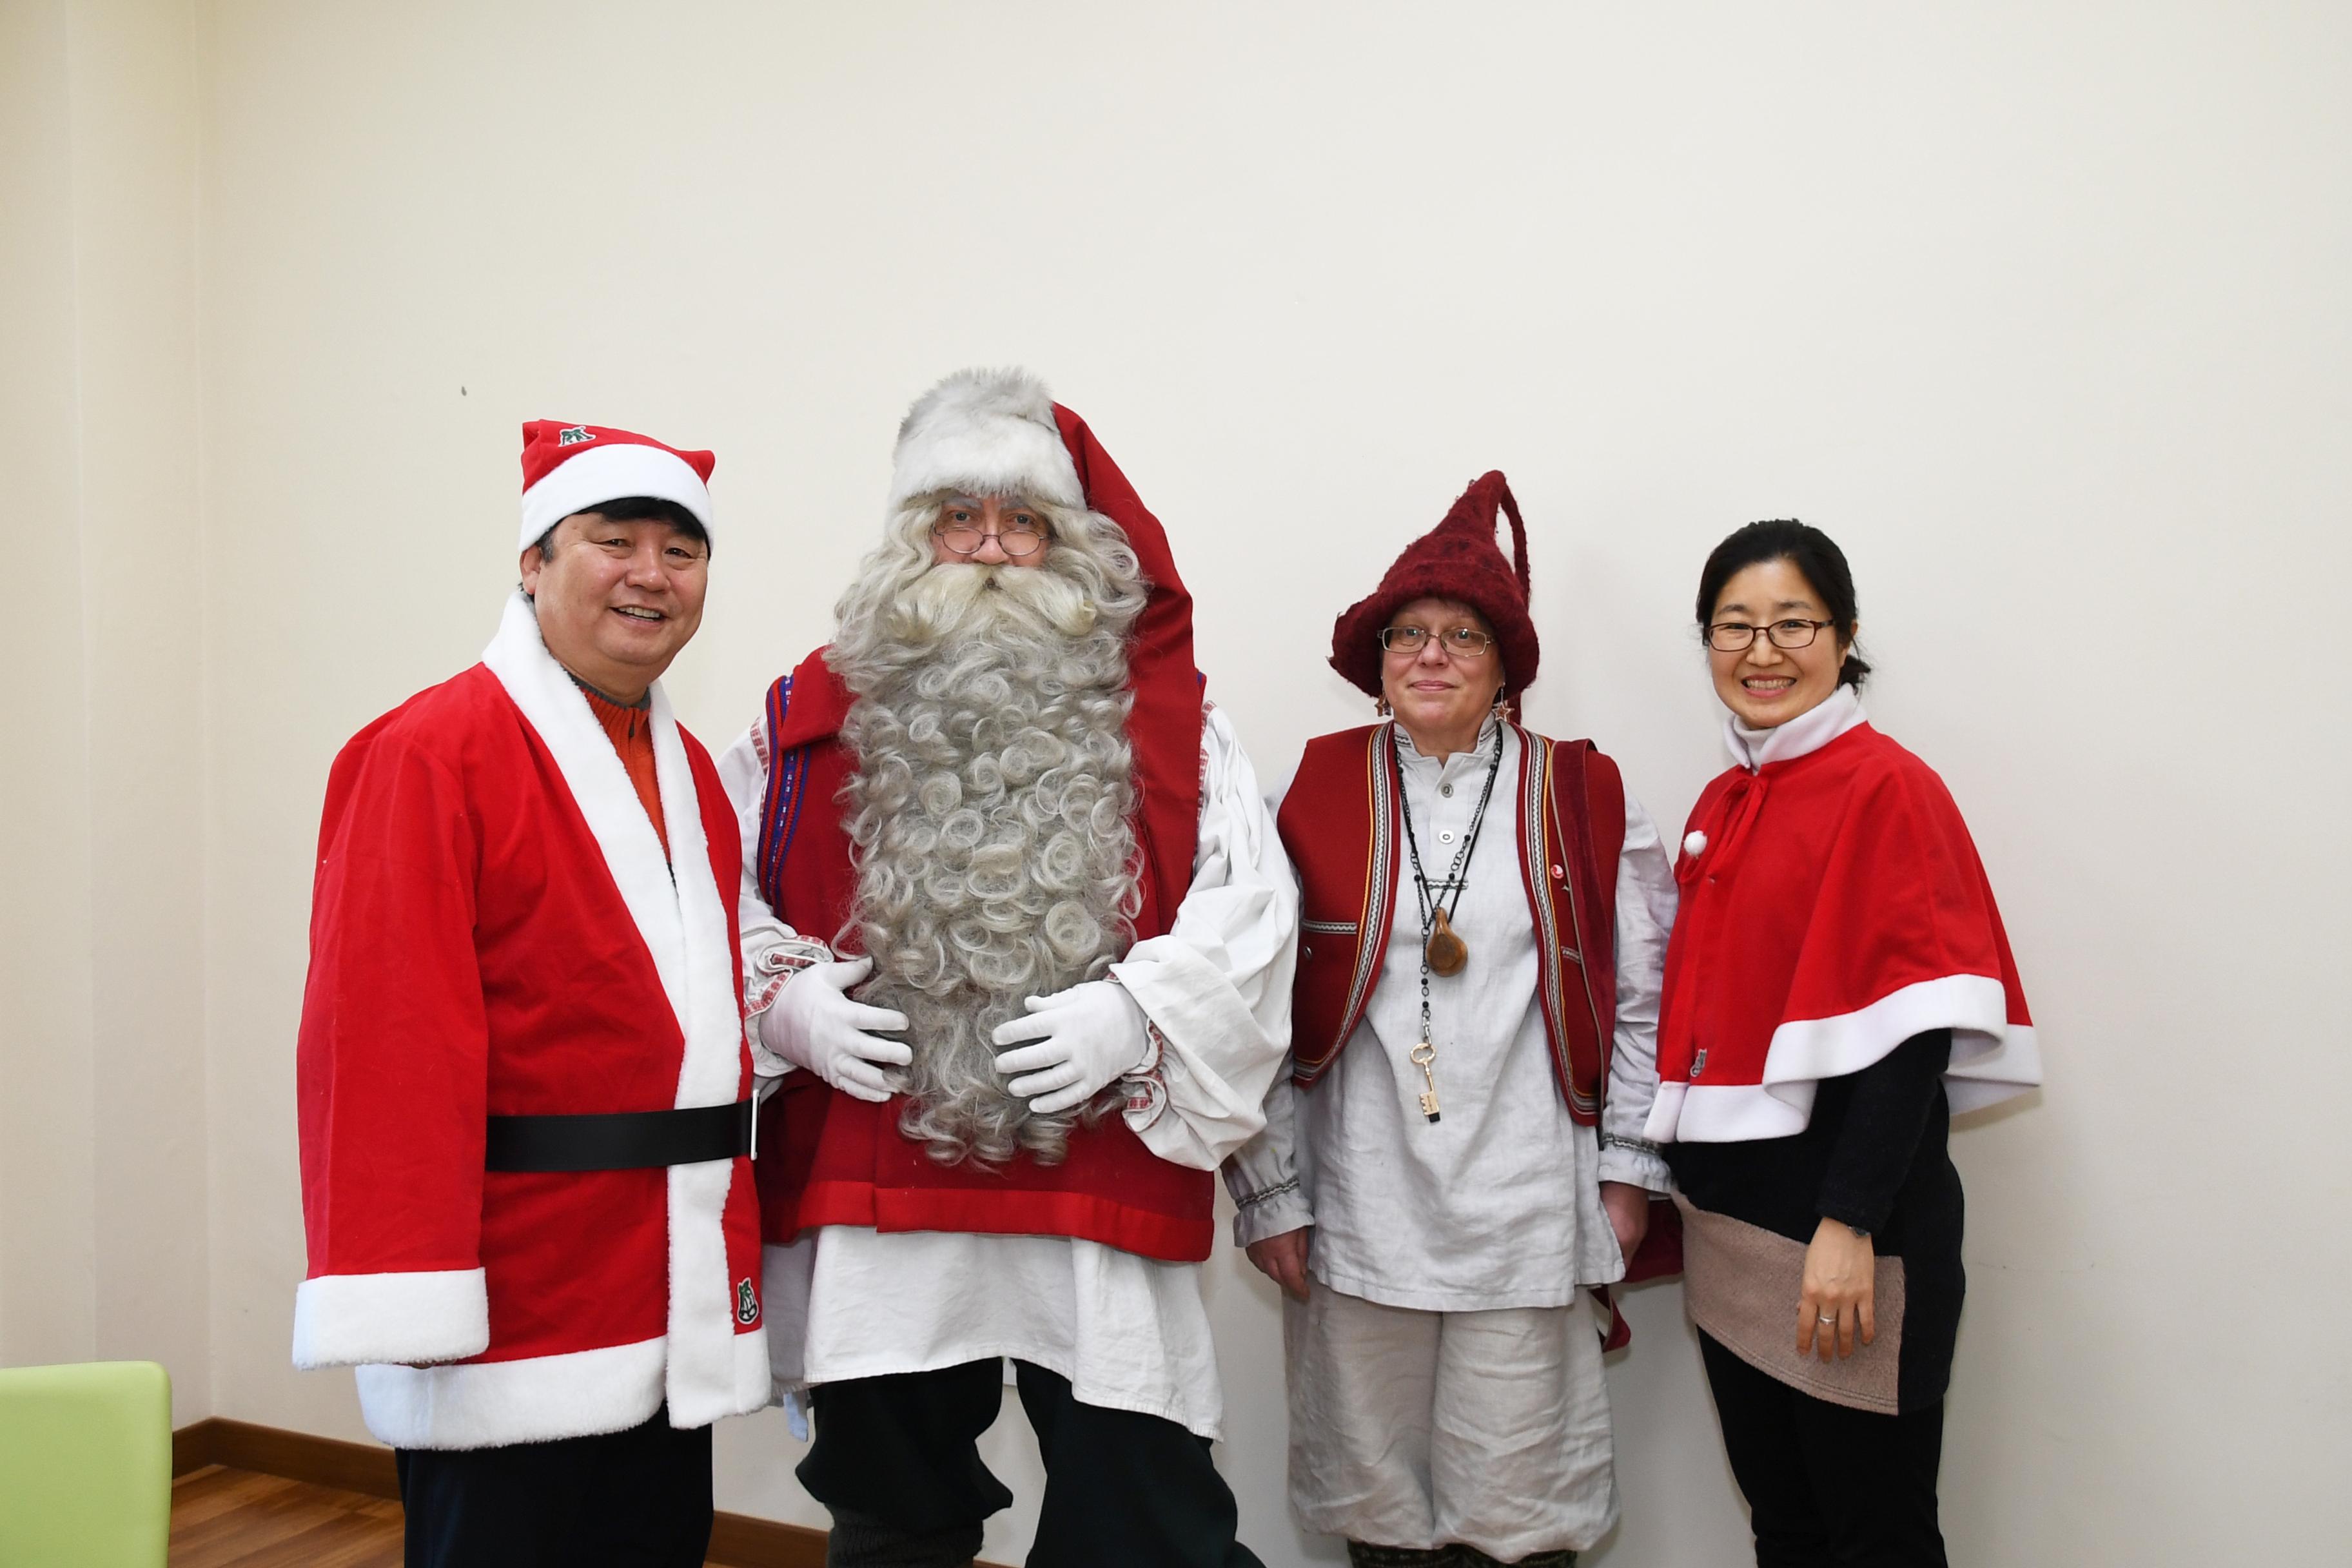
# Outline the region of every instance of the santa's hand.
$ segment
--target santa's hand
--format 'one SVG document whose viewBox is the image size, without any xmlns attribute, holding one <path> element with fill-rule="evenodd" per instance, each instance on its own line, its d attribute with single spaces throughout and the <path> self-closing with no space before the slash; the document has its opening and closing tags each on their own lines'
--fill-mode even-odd
<svg viewBox="0 0 2352 1568">
<path fill-rule="evenodd" d="M 1053 1114 L 1076 1109 L 1144 1060 L 1150 1047 L 1146 1015 L 1122 987 L 1107 980 L 1085 983 L 1049 996 L 1025 998 L 1028 1016 L 1001 1024 L 991 1037 L 997 1047 L 1022 1046 L 996 1057 L 996 1066 L 1013 1094 L 1030 1100 L 1033 1112 Z"/>
<path fill-rule="evenodd" d="M 761 1045 L 848 1095 L 868 1101 L 887 1100 L 893 1090 L 883 1068 L 908 1065 L 913 1058 L 908 1045 L 867 1031 L 905 1031 L 908 1022 L 903 1013 L 857 1003 L 844 994 L 872 973 L 871 957 L 856 960 L 814 964 L 790 979 L 774 1003 L 759 1016 Z"/>
</svg>

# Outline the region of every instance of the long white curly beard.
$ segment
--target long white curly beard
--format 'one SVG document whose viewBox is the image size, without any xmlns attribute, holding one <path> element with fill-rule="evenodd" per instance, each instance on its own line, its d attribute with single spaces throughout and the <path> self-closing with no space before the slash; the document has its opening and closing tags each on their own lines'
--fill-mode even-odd
<svg viewBox="0 0 2352 1568">
<path fill-rule="evenodd" d="M 878 557 L 843 603 L 841 633 L 828 657 L 854 696 L 842 732 L 858 763 L 843 793 L 857 879 L 851 921 L 876 967 L 858 999 L 907 1014 L 914 1061 L 903 1072 L 902 1131 L 937 1161 L 1003 1164 L 1024 1148 L 1045 1164 L 1063 1159 L 1071 1126 L 1097 1120 L 1118 1102 L 1117 1085 L 1077 1112 L 1039 1116 L 1003 1087 L 991 1031 L 1024 1012 L 1023 1000 L 1100 976 L 1130 942 L 1137 897 L 1126 639 L 1144 600 L 1131 555 L 1112 529 L 1110 583 L 1099 557 L 1056 543 L 1034 569 L 956 563 L 892 568 Z"/>
</svg>

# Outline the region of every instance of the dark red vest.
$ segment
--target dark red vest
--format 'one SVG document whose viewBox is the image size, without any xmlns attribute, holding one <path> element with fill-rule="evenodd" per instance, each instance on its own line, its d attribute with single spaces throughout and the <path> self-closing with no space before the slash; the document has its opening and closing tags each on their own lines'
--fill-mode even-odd
<svg viewBox="0 0 2352 1568">
<path fill-rule="evenodd" d="M 1294 1079 L 1311 1089 L 1357 1027 L 1381 972 L 1396 904 L 1402 843 L 1398 804 L 1400 785 L 1391 724 L 1380 724 L 1311 740 L 1277 817 L 1277 829 L 1302 880 L 1302 942 L 1293 993 Z M 1519 820 L 1512 826 L 1538 942 L 1540 996 L 1558 1081 L 1572 1119 L 1595 1125 L 1606 1089 L 1615 1009 L 1614 900 L 1626 817 L 1622 780 L 1614 763 L 1586 741 L 1555 742 L 1514 725 L 1520 742 Z"/>
<path fill-rule="evenodd" d="M 1118 1115 L 1072 1131 L 1065 1161 L 1042 1166 L 1025 1151 L 1004 1167 L 938 1163 L 898 1130 L 903 1098 L 875 1104 L 839 1093 L 810 1074 L 795 1072 L 763 1107 L 758 1177 L 764 1241 L 788 1243 L 804 1230 L 835 1224 L 888 1230 L 1066 1236 L 1172 1262 L 1207 1258 L 1213 1242 L 1213 1179 L 1210 1173 L 1175 1165 L 1154 1155 Z M 803 933 L 856 951 L 855 932 L 844 933 L 856 884 L 838 799 L 855 762 L 834 731 L 848 701 L 819 650 L 772 689 L 769 700 L 770 784 L 755 864 L 761 890 L 779 917 Z M 1163 932 L 1173 914 L 1147 874 L 1136 926 L 1137 940 Z"/>
</svg>

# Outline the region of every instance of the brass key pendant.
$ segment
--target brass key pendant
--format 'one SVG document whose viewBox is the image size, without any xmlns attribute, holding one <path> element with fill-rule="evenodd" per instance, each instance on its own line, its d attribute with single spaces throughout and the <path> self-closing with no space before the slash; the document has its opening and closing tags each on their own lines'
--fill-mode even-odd
<svg viewBox="0 0 2352 1568">
<path fill-rule="evenodd" d="M 1409 1052 L 1410 1059 L 1422 1069 L 1428 1086 L 1419 1096 L 1420 1108 L 1427 1121 L 1433 1123 L 1440 1121 L 1439 1098 L 1434 1081 L 1433 1067 L 1435 1053 L 1433 1046 L 1424 1039 Z"/>
</svg>

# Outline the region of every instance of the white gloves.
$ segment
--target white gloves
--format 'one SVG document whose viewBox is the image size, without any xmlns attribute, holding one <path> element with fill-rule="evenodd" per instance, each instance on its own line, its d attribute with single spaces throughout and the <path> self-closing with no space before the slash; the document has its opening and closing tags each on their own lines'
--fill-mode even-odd
<svg viewBox="0 0 2352 1568">
<path fill-rule="evenodd" d="M 1050 996 L 1025 998 L 1028 1016 L 1002 1024 L 992 1035 L 997 1047 L 1014 1047 L 995 1058 L 1012 1093 L 1032 1100 L 1032 1110 L 1049 1115 L 1076 1109 L 1147 1058 L 1150 1048 L 1146 1015 L 1121 986 L 1101 980 L 1082 984 Z M 910 1046 L 871 1031 L 904 1031 L 908 1024 L 903 1013 L 855 1002 L 844 994 L 872 973 L 870 957 L 817 964 L 801 971 L 758 1017 L 761 1046 L 856 1099 L 887 1100 L 895 1090 L 885 1069 L 911 1063 Z"/>
<path fill-rule="evenodd" d="M 1039 1042 L 997 1056 L 996 1068 L 1009 1079 L 1009 1092 L 1031 1100 L 1031 1110 L 1050 1115 L 1081 1107 L 1109 1084 L 1143 1062 L 1150 1048 L 1147 1016 L 1124 988 L 1108 981 L 1085 982 L 1051 996 L 1025 998 L 1029 1016 L 999 1025 L 991 1037 L 997 1047 Z"/>
<path fill-rule="evenodd" d="M 835 1089 L 866 1101 L 883 1101 L 894 1092 L 883 1068 L 910 1064 L 912 1049 L 903 1042 L 881 1037 L 868 1030 L 907 1030 L 908 1021 L 902 1013 L 854 1002 L 844 994 L 869 975 L 874 963 L 869 956 L 812 965 L 791 979 L 758 1019 L 761 1042 L 768 1050 L 814 1073 Z"/>
</svg>

